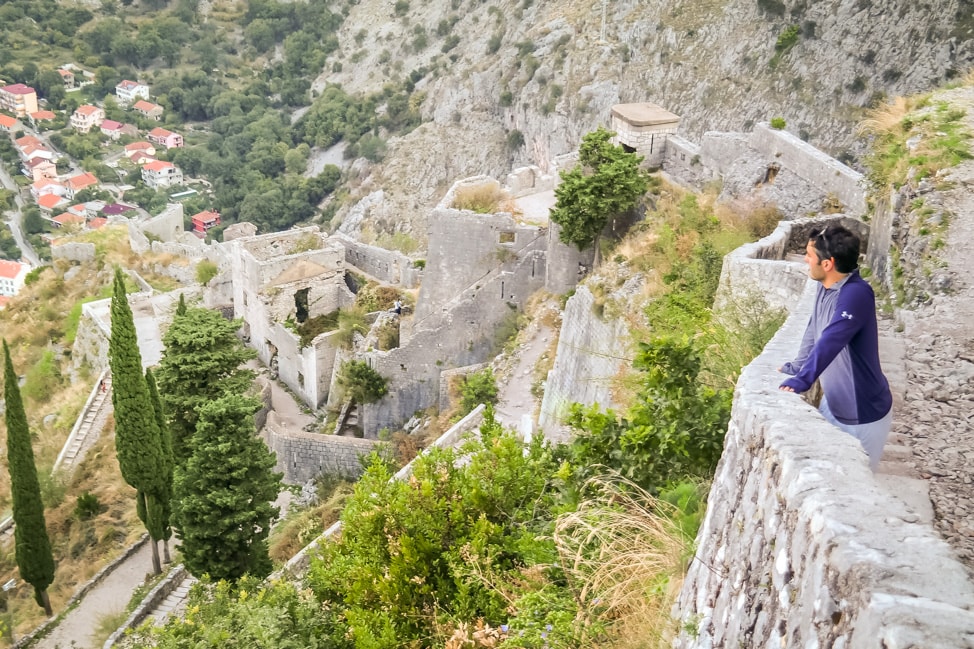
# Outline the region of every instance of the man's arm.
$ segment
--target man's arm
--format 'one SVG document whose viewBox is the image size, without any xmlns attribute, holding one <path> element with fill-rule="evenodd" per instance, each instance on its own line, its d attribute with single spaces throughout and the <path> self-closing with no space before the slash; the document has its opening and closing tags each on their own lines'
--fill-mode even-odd
<svg viewBox="0 0 974 649">
<path fill-rule="evenodd" d="M 855 290 L 851 291 L 843 290 L 838 297 L 835 312 L 831 320 L 822 333 L 798 374 L 782 382 L 780 388 L 787 391 L 806 392 L 840 352 L 863 326 L 867 317 L 874 317 L 874 307 L 869 299 L 870 304 L 865 304 L 866 296 Z"/>
<path fill-rule="evenodd" d="M 793 376 L 799 373 L 809 356 L 814 345 L 813 317 L 810 317 L 804 333 L 802 341 L 797 355 L 793 361 L 787 362 L 779 368 L 780 372 Z"/>
</svg>

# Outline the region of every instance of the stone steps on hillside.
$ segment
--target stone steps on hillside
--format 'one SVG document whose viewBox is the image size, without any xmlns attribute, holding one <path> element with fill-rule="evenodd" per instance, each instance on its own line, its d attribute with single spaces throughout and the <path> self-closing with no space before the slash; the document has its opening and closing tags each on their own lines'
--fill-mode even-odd
<svg viewBox="0 0 974 649">
<path fill-rule="evenodd" d="M 921 479 L 915 468 L 913 449 L 908 445 L 906 436 L 899 433 L 891 433 L 884 448 L 882 458 L 876 476 L 877 482 L 884 487 L 893 496 L 905 504 L 917 516 L 919 520 L 932 525 L 934 514 L 932 503 L 930 499 L 928 482 Z M 904 412 L 905 397 L 908 384 L 905 343 L 901 338 L 889 335 L 880 336 L 880 358 L 884 374 L 889 382 L 893 398 L 894 421 L 897 421 L 898 413 Z"/>
<path fill-rule="evenodd" d="M 156 626 L 163 626 L 171 615 L 177 615 L 184 612 L 189 593 L 192 587 L 199 580 L 187 574 L 180 584 L 173 589 L 159 605 L 151 612 L 146 617 L 151 618 Z"/>
</svg>

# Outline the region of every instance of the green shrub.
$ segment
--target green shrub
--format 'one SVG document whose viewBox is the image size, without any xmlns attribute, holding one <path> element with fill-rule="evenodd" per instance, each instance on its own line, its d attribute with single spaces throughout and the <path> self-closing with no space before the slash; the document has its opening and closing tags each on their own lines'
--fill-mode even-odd
<svg viewBox="0 0 974 649">
<path fill-rule="evenodd" d="M 633 367 L 640 371 L 640 389 L 634 404 L 622 418 L 610 410 L 603 413 L 597 406 L 586 407 L 576 403 L 571 407 L 566 423 L 578 431 L 572 446 L 575 462 L 582 477 L 594 466 L 605 465 L 650 492 L 657 493 L 669 483 L 691 476 L 710 478 L 722 451 L 724 435 L 730 414 L 732 390 L 716 391 L 701 384 L 698 378 L 702 365 L 702 357 L 696 343 L 687 338 L 659 337 L 648 343 L 641 343 Z"/>
<path fill-rule="evenodd" d="M 525 140 L 523 134 L 520 130 L 515 129 L 509 132 L 507 138 L 507 142 L 508 148 L 515 150 L 521 148 L 524 144 Z"/>
<path fill-rule="evenodd" d="M 62 377 L 53 351 L 45 350 L 38 361 L 26 372 L 26 379 L 22 391 L 23 395 L 37 402 L 47 402 L 60 386 Z"/>
<path fill-rule="evenodd" d="M 481 403 L 489 405 L 497 404 L 498 389 L 492 369 L 488 367 L 483 370 L 464 376 L 460 389 L 461 396 L 460 411 L 459 415 L 463 416 L 469 413 Z"/>
<path fill-rule="evenodd" d="M 781 117 L 773 117 L 770 121 L 770 125 L 772 129 L 780 130 L 784 129 L 786 125 L 785 119 Z"/>
<path fill-rule="evenodd" d="M 104 510 L 97 496 L 86 491 L 78 496 L 74 512 L 75 516 L 82 520 L 87 520 L 96 516 Z"/>
<path fill-rule="evenodd" d="M 500 49 L 503 39 L 503 34 L 499 33 L 494 33 L 488 41 L 486 52 L 489 55 L 495 54 Z"/>
<path fill-rule="evenodd" d="M 775 51 L 779 53 L 783 53 L 792 48 L 798 41 L 801 35 L 801 29 L 799 25 L 789 25 L 779 36 L 775 45 Z"/>
<path fill-rule="evenodd" d="M 409 11 L 410 7 L 410 3 L 406 0 L 397 0 L 394 6 L 394 11 L 396 16 L 402 16 L 406 15 Z"/>
<path fill-rule="evenodd" d="M 339 371 L 337 382 L 340 387 L 344 389 L 347 397 L 360 404 L 372 403 L 381 399 L 388 391 L 388 381 L 364 361 L 352 360 L 343 363 Z"/>
<path fill-rule="evenodd" d="M 218 268 L 216 264 L 206 259 L 199 261 L 196 267 L 196 278 L 197 282 L 205 286 L 218 274 Z"/>
</svg>

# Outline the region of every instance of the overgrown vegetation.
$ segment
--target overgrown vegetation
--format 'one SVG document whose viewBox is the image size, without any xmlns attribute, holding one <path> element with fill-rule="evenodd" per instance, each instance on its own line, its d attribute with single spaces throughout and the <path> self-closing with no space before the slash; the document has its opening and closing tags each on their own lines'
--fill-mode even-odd
<svg viewBox="0 0 974 649">
<path fill-rule="evenodd" d="M 500 211 L 502 203 L 508 198 L 506 192 L 496 183 L 486 183 L 477 185 L 462 186 L 457 189 L 453 204 L 456 209 L 467 210 L 482 214 L 490 214 Z"/>
<path fill-rule="evenodd" d="M 657 501 L 614 479 L 578 483 L 564 469 L 565 447 L 548 448 L 538 437 L 527 449 L 512 433 L 503 432 L 489 413 L 477 439 L 471 439 L 457 449 L 435 449 L 416 460 L 410 480 L 390 481 L 394 468 L 375 458 L 343 508 L 341 537 L 323 545 L 314 560 L 303 592 L 287 581 L 270 584 L 242 581 L 238 590 L 203 583 L 194 590 L 187 621 L 173 620 L 163 629 L 142 628 L 137 635 L 137 645 L 215 647 L 229 637 L 248 637 L 254 647 L 277 647 L 283 636 L 333 647 L 466 646 L 524 647 L 623 646 L 624 639 L 638 637 L 644 646 L 661 647 L 672 630 L 667 610 L 669 595 L 678 583 L 702 511 L 699 486 L 688 482 Z"/>
<path fill-rule="evenodd" d="M 909 178 L 916 182 L 935 175 L 938 171 L 954 166 L 971 157 L 970 141 L 971 135 L 963 123 L 965 112 L 942 101 L 931 104 L 928 96 L 906 98 L 900 97 L 871 111 L 859 128 L 871 138 L 870 152 L 866 159 L 869 179 L 876 191 L 901 187 Z"/>
<path fill-rule="evenodd" d="M 469 413 L 480 404 L 493 405 L 497 403 L 498 389 L 492 369 L 489 367 L 477 372 L 472 373 L 463 377 L 460 386 L 460 392 L 461 398 L 459 416 L 464 416 Z"/>
<path fill-rule="evenodd" d="M 336 380 L 338 384 L 345 392 L 345 396 L 357 403 L 364 404 L 375 402 L 382 398 L 388 391 L 388 380 L 371 367 L 365 361 L 355 360 L 343 362 Z"/>
</svg>

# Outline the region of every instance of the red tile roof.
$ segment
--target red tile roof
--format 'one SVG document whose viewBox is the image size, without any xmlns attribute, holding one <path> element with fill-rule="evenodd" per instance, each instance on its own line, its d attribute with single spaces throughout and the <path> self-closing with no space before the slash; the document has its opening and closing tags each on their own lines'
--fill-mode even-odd
<svg viewBox="0 0 974 649">
<path fill-rule="evenodd" d="M 144 169 L 155 172 L 176 167 L 172 163 L 165 161 L 155 160 L 148 163 L 143 166 L 143 170 Z"/>
<path fill-rule="evenodd" d="M 7 85 L 1 89 L 11 94 L 23 95 L 30 94 L 34 93 L 36 91 L 31 87 L 27 86 L 24 84 L 15 84 L 11 85 Z"/>
<path fill-rule="evenodd" d="M 17 123 L 17 119 L 0 113 L 0 126 L 8 129 L 14 127 Z"/>
<path fill-rule="evenodd" d="M 30 112 L 30 116 L 33 120 L 37 121 L 52 120 L 56 118 L 56 115 L 53 111 L 44 110 L 31 113 Z"/>
<path fill-rule="evenodd" d="M 143 151 L 149 149 L 155 149 L 154 145 L 146 141 L 140 141 L 126 145 L 125 145 L 124 149 L 127 151 Z"/>
<path fill-rule="evenodd" d="M 6 260 L 0 260 L 0 276 L 9 279 L 14 279 L 21 271 L 24 265 L 19 262 Z"/>
<path fill-rule="evenodd" d="M 89 172 L 85 172 L 72 177 L 66 181 L 66 185 L 70 188 L 76 191 L 99 183 L 100 182 L 96 176 Z"/>
<path fill-rule="evenodd" d="M 39 197 L 37 201 L 38 206 L 48 209 L 52 209 L 58 206 L 60 203 L 65 202 L 65 199 L 58 195 L 53 193 L 49 193 Z"/>
<path fill-rule="evenodd" d="M 82 115 L 88 116 L 92 115 L 102 110 L 96 106 L 90 105 L 81 105 L 74 111 Z"/>
<path fill-rule="evenodd" d="M 107 120 L 103 120 L 100 126 L 101 129 L 112 130 L 117 130 L 121 128 L 122 124 L 116 121 L 105 119 Z"/>
<path fill-rule="evenodd" d="M 85 219 L 84 217 L 78 215 L 65 212 L 53 218 L 52 221 L 64 225 L 71 223 L 84 223 Z"/>
<path fill-rule="evenodd" d="M 103 217 L 96 217 L 91 219 L 88 223 L 88 229 L 96 229 L 102 227 L 108 223 L 108 219 Z"/>
</svg>

